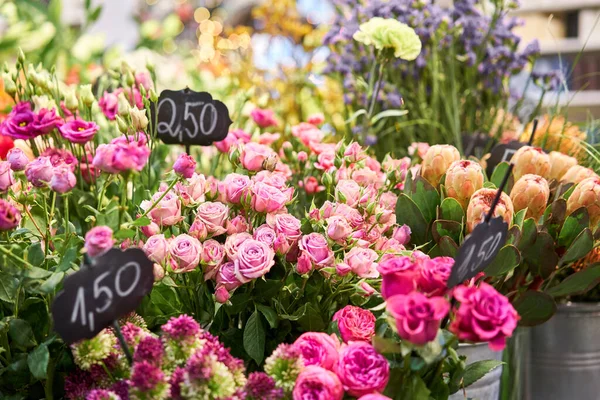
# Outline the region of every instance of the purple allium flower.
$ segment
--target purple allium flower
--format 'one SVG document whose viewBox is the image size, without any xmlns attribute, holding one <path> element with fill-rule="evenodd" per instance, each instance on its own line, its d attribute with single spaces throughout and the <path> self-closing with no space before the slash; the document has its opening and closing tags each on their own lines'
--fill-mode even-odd
<svg viewBox="0 0 600 400">
<path fill-rule="evenodd" d="M 121 399 L 122 400 L 129 400 L 129 384 L 127 380 L 121 380 L 116 382 L 110 387 L 110 391 L 111 391 L 118 395 Z"/>
<path fill-rule="evenodd" d="M 283 389 L 276 387 L 274 379 L 265 373 L 261 372 L 254 372 L 249 375 L 245 389 L 247 400 L 278 400 L 283 398 L 284 394 Z"/>
<path fill-rule="evenodd" d="M 94 389 L 87 394 L 86 399 L 87 400 L 113 400 L 117 399 L 117 395 L 114 393 L 110 391 L 102 389 Z"/>
<path fill-rule="evenodd" d="M 233 371 L 242 370 L 244 369 L 243 361 L 239 359 L 232 356 L 229 349 L 223 346 L 217 337 L 213 335 L 206 331 L 203 331 L 200 336 L 201 339 L 205 340 L 205 343 L 202 349 L 206 351 L 215 356 L 217 360 L 225 364 L 227 368 Z"/>
<path fill-rule="evenodd" d="M 138 345 L 135 350 L 133 358 L 135 362 L 147 361 L 157 366 L 161 365 L 164 352 L 163 346 L 161 340 L 155 337 L 149 336 L 141 339 Z"/>
<path fill-rule="evenodd" d="M 89 372 L 91 377 L 96 385 L 102 386 L 106 383 L 110 383 L 112 379 L 107 373 L 107 369 L 112 374 L 119 366 L 119 362 L 117 354 L 112 353 L 103 360 L 103 365 L 98 364 L 94 364 L 90 366 Z"/>
<path fill-rule="evenodd" d="M 209 379 L 212 374 L 212 370 L 211 361 L 207 354 L 204 349 L 198 351 L 191 356 L 188 361 L 186 365 L 186 371 L 190 380 L 196 381 L 203 382 Z"/>
<path fill-rule="evenodd" d="M 131 386 L 141 392 L 147 392 L 151 391 L 164 382 L 164 374 L 159 368 L 146 361 L 138 362 L 133 364 L 133 372 L 131 378 Z"/>
<path fill-rule="evenodd" d="M 181 384 L 185 378 L 185 368 L 177 367 L 171 376 L 169 381 L 170 385 L 170 397 L 174 400 L 178 400 L 182 399 L 181 394 Z"/>
<path fill-rule="evenodd" d="M 141 338 L 145 336 L 146 333 L 139 327 L 129 322 L 121 327 L 121 331 L 124 338 L 126 342 L 129 346 L 134 346 L 138 343 Z"/>
<path fill-rule="evenodd" d="M 186 339 L 193 338 L 199 333 L 201 329 L 199 325 L 192 317 L 186 315 L 182 315 L 178 317 L 172 317 L 167 323 L 162 326 L 162 330 L 169 338 L 177 340 L 181 340 Z"/>
<path fill-rule="evenodd" d="M 72 400 L 83 399 L 94 383 L 91 376 L 88 372 L 78 369 L 72 373 L 66 376 L 64 386 L 65 394 L 65 398 Z"/>
<path fill-rule="evenodd" d="M 294 387 L 297 378 L 304 366 L 304 365 L 300 350 L 292 344 L 287 344 L 281 343 L 275 350 L 265 361 L 264 371 L 275 380 L 277 386 L 282 388 L 287 393 L 291 392 Z"/>
</svg>

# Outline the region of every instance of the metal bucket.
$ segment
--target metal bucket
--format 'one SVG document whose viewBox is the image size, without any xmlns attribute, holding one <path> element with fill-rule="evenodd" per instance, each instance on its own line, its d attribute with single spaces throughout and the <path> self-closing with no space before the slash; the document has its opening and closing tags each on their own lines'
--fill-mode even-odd
<svg viewBox="0 0 600 400">
<path fill-rule="evenodd" d="M 568 303 L 559 305 L 557 314 L 545 324 L 532 328 L 530 364 L 531 390 L 532 400 L 600 400 L 600 303 Z"/>
<path fill-rule="evenodd" d="M 450 396 L 448 400 L 462 400 L 466 399 L 487 400 L 499 400 L 502 366 L 499 366 L 474 383 L 470 386 Z M 490 350 L 487 343 L 481 343 L 477 344 L 459 344 L 458 353 L 467 357 L 466 361 L 467 365 L 477 361 L 488 360 L 502 360 L 502 352 L 495 352 Z"/>
</svg>

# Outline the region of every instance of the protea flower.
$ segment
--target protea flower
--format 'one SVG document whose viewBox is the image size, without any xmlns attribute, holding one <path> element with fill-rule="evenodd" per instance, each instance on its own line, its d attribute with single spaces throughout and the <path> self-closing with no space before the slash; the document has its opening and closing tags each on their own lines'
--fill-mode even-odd
<svg viewBox="0 0 600 400">
<path fill-rule="evenodd" d="M 546 115 L 539 120 L 537 131 L 533 143 L 536 147 L 543 145 L 546 149 L 559 151 L 564 154 L 568 154 L 577 156 L 581 149 L 580 142 L 585 140 L 587 135 L 585 131 L 580 130 L 579 127 L 568 122 L 561 116 L 551 118 Z M 528 142 L 532 131 L 532 127 L 530 123 L 524 130 L 520 140 L 523 142 Z"/>
<path fill-rule="evenodd" d="M 469 200 L 475 191 L 483 187 L 484 177 L 481 165 L 473 161 L 465 160 L 460 160 L 452 163 L 446 172 L 445 183 L 445 187 L 447 192 L 447 196 L 456 199 L 464 209 L 468 206 Z"/>
<path fill-rule="evenodd" d="M 562 182 L 577 184 L 586 179 L 591 177 L 595 177 L 599 176 L 592 170 L 584 167 L 580 165 L 575 165 L 568 170 L 562 177 Z"/>
<path fill-rule="evenodd" d="M 591 227 L 596 227 L 600 219 L 600 177 L 596 176 L 582 180 L 576 187 L 567 201 L 567 214 L 571 214 L 580 207 L 586 207 L 589 215 Z"/>
<path fill-rule="evenodd" d="M 527 208 L 526 218 L 533 218 L 536 222 L 544 214 L 549 197 L 549 185 L 545 179 L 537 175 L 528 174 L 521 177 L 514 185 L 510 194 L 510 197 L 513 203 L 515 213 L 516 212 L 526 208 Z"/>
<path fill-rule="evenodd" d="M 545 178 L 549 175 L 551 167 L 549 156 L 540 148 L 529 146 L 525 146 L 516 151 L 512 159 L 512 163 L 514 164 L 514 178 L 516 182 L 519 179 L 524 175 L 529 174 L 533 174 L 541 176 Z"/>
<path fill-rule="evenodd" d="M 467 231 L 468 233 L 472 232 L 476 225 L 484 221 L 485 218 L 496 195 L 497 189 L 483 188 L 476 191 L 471 198 L 469 202 L 466 215 L 467 221 Z M 511 224 L 514 212 L 512 201 L 506 193 L 502 192 L 500 199 L 493 213 L 492 217 L 496 217 L 501 216 L 507 224 Z"/>
<path fill-rule="evenodd" d="M 441 178 L 446 172 L 449 166 L 455 161 L 460 160 L 460 154 L 454 146 L 448 145 L 435 145 L 430 147 L 424 157 L 421 170 L 423 178 L 425 178 L 429 183 L 435 187 L 439 185 Z"/>
<path fill-rule="evenodd" d="M 551 151 L 549 155 L 551 165 L 551 169 L 549 174 L 548 179 L 554 179 L 560 181 L 568 170 L 572 167 L 577 165 L 577 160 L 573 157 L 567 155 L 556 151 Z"/>
</svg>

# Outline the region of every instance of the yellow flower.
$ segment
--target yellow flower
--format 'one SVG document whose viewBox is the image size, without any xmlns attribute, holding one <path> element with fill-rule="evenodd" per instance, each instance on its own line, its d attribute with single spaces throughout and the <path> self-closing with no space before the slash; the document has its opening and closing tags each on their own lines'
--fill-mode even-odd
<svg viewBox="0 0 600 400">
<path fill-rule="evenodd" d="M 547 150 L 561 151 L 561 153 L 576 157 L 578 156 L 582 147 L 580 143 L 585 140 L 587 136 L 586 132 L 580 130 L 578 126 L 574 125 L 567 121 L 561 116 L 551 117 L 546 115 L 539 120 L 539 122 L 534 139 L 533 146 L 542 146 Z M 532 129 L 532 124 L 529 124 L 524 130 L 520 141 L 527 142 L 530 137 Z"/>
<path fill-rule="evenodd" d="M 392 49 L 395 57 L 410 61 L 414 60 L 419 56 L 422 46 L 420 39 L 413 29 L 406 25 L 394 19 L 386 19 L 378 17 L 374 17 L 367 22 L 360 25 L 359 31 L 355 32 L 353 36 L 356 41 L 369 45 L 374 45 L 377 50 Z"/>
</svg>

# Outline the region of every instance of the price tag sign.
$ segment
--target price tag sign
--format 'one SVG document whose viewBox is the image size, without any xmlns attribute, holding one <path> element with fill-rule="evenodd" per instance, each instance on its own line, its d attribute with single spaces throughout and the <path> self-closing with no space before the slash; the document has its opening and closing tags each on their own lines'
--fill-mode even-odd
<svg viewBox="0 0 600 400">
<path fill-rule="evenodd" d="M 93 266 L 84 265 L 79 271 L 67 277 L 64 282 L 64 289 L 56 297 L 52 305 L 52 312 L 54 323 L 54 327 L 66 343 L 70 344 L 82 339 L 92 338 L 118 318 L 136 309 L 141 303 L 143 297 L 151 291 L 154 283 L 153 264 L 141 249 L 134 248 L 124 251 L 114 248 L 103 255 L 94 259 Z"/>
<path fill-rule="evenodd" d="M 492 174 L 497 165 L 503 162 L 510 162 L 512 158 L 516 151 L 522 147 L 527 145 L 527 143 L 516 141 L 512 141 L 508 143 L 496 145 L 492 150 L 490 154 L 490 157 L 487 161 L 487 167 L 486 169 L 487 175 L 491 177 Z"/>
<path fill-rule="evenodd" d="M 166 90 L 161 93 L 156 108 L 158 114 L 157 127 L 157 135 L 164 143 L 171 144 L 196 145 L 208 146 L 214 142 L 224 140 L 228 133 L 229 127 L 232 123 L 228 110 L 224 103 L 213 99 L 208 92 L 196 92 L 187 88 L 179 91 Z"/>
<path fill-rule="evenodd" d="M 455 260 L 447 286 L 451 288 L 465 281 L 474 277 L 479 273 L 484 271 L 487 266 L 494 260 L 500 250 L 504 245 L 506 241 L 508 232 L 508 224 L 504 221 L 502 217 L 491 218 L 489 223 L 483 222 L 476 226 L 472 233 L 467 237 L 458 250 L 456 255 Z"/>
</svg>

